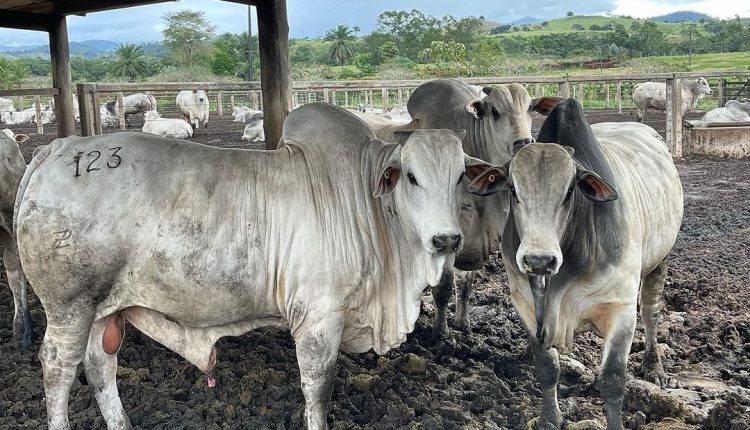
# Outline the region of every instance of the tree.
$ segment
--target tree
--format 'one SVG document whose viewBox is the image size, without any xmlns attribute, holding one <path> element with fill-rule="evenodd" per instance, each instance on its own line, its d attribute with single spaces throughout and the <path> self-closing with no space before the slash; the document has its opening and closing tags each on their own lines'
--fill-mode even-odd
<svg viewBox="0 0 750 430">
<path fill-rule="evenodd" d="M 197 53 L 206 47 L 209 40 L 213 38 L 215 31 L 215 26 L 209 24 L 205 17 L 204 12 L 185 9 L 180 11 L 166 13 L 163 17 L 166 28 L 162 31 L 164 38 L 164 43 L 180 56 L 183 64 L 192 67 L 195 63 Z"/>
<path fill-rule="evenodd" d="M 574 16 L 574 12 L 570 11 L 569 10 L 566 14 L 567 17 L 572 17 Z"/>
<path fill-rule="evenodd" d="M 140 76 L 144 75 L 146 71 L 146 65 L 143 51 L 140 47 L 130 43 L 126 43 L 119 46 L 114 53 L 114 60 L 111 66 L 111 70 L 114 75 L 127 77 L 131 81 Z"/>
<path fill-rule="evenodd" d="M 353 46 L 353 41 L 357 40 L 353 33 L 353 29 L 345 25 L 339 25 L 335 28 L 327 31 L 324 40 L 333 42 L 329 51 L 331 61 L 337 64 L 342 65 L 349 62 L 354 55 Z"/>
<path fill-rule="evenodd" d="M 395 57 L 399 55 L 399 49 L 397 44 L 394 41 L 390 40 L 384 43 L 378 50 L 378 57 L 381 62 L 384 62 Z"/>
</svg>

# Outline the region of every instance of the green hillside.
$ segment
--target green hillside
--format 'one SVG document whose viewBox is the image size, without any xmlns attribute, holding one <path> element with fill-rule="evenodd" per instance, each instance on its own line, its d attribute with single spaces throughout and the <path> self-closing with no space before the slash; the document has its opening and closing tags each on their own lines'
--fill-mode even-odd
<svg viewBox="0 0 750 430">
<path fill-rule="evenodd" d="M 631 18 L 599 16 L 575 16 L 555 19 L 548 21 L 548 26 L 542 26 L 538 24 L 528 26 L 529 31 L 524 31 L 519 26 L 517 31 L 512 31 L 496 35 L 502 37 L 513 36 L 517 35 L 524 36 L 535 36 L 547 34 L 578 32 L 588 32 L 591 25 L 604 26 L 611 22 L 613 26 L 619 24 L 624 26 L 627 30 L 634 21 L 645 21 Z M 688 23 L 670 23 L 656 22 L 658 28 L 668 35 L 678 35 L 683 30 L 687 28 Z M 695 30 L 699 32 L 706 32 L 701 25 L 696 25 Z M 582 26 L 585 30 L 578 30 L 574 27 L 578 25 Z"/>
</svg>

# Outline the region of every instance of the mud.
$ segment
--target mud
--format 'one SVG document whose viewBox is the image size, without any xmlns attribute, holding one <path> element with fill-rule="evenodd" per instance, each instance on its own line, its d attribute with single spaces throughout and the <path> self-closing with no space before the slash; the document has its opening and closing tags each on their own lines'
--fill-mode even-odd
<svg viewBox="0 0 750 430">
<path fill-rule="evenodd" d="M 640 324 L 629 361 L 630 381 L 624 409 L 626 427 L 644 429 L 750 429 L 750 268 L 750 161 L 696 158 L 678 162 L 685 193 L 685 219 L 672 256 L 658 336 L 663 348 L 665 369 L 678 381 L 680 388 L 663 390 L 639 380 L 644 338 Z M 333 429 L 367 428 L 372 429 L 420 428 L 431 429 L 526 428 L 540 408 L 540 392 L 535 381 L 524 332 L 506 294 L 507 285 L 500 261 L 496 258 L 481 271 L 472 294 L 471 333 L 456 333 L 444 343 L 432 343 L 430 325 L 435 309 L 429 293 L 425 294 L 423 311 L 407 343 L 382 357 L 372 354 L 340 354 L 328 421 Z M 302 428 L 303 401 L 292 339 L 285 331 L 264 328 L 241 337 L 223 339 L 218 343 L 217 388 L 209 388 L 199 370 L 129 326 L 119 358 L 118 383 L 123 403 L 136 429 L 275 429 Z M 36 355 L 44 330 L 44 311 L 32 293 L 30 299 L 37 340 L 29 353 L 19 352 L 12 336 L 12 301 L 3 269 L 0 283 L 0 429 L 34 429 L 46 427 L 41 368 Z M 604 428 L 604 409 L 594 383 L 602 342 L 593 334 L 578 335 L 575 351 L 564 361 L 559 395 L 567 429 Z M 71 393 L 70 418 L 74 429 L 106 428 L 82 370 Z M 243 127 L 227 117 L 212 121 L 207 130 L 199 130 L 192 141 L 221 146 L 255 147 L 239 140 Z M 22 149 L 28 158 L 35 147 L 52 141 L 54 127 L 43 136 L 32 134 Z M 611 111 L 591 113 L 591 122 L 631 120 L 632 116 Z M 646 117 L 657 130 L 664 127 L 659 115 Z"/>
</svg>

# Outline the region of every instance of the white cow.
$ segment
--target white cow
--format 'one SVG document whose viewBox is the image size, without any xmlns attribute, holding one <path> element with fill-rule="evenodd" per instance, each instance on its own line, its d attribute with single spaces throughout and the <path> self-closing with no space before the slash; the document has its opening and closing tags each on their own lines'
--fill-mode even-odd
<svg viewBox="0 0 750 430">
<path fill-rule="evenodd" d="M 72 101 L 74 113 L 74 117 L 76 122 L 80 122 L 80 112 L 78 99 L 76 94 L 72 92 Z M 51 110 L 55 111 L 55 102 L 53 97 L 49 101 L 48 105 L 49 105 Z"/>
<path fill-rule="evenodd" d="M 117 117 L 112 114 L 107 107 L 107 103 L 101 104 L 99 109 L 100 113 L 100 118 L 102 127 L 117 127 L 119 122 Z"/>
<path fill-rule="evenodd" d="M 750 100 L 746 100 L 745 102 L 740 102 L 736 100 L 728 100 L 724 107 L 713 109 L 705 114 L 700 120 L 706 124 L 728 123 L 741 122 L 750 122 Z"/>
<path fill-rule="evenodd" d="M 265 141 L 263 114 L 261 111 L 249 118 L 243 132 L 242 140 L 257 141 Z"/>
<path fill-rule="evenodd" d="M 183 139 L 192 137 L 193 131 L 192 126 L 182 119 L 167 118 L 163 118 L 155 111 L 150 111 L 145 114 L 145 121 L 142 128 L 142 132 L 164 137 Z"/>
<path fill-rule="evenodd" d="M 0 122 L 10 125 L 14 125 L 35 123 L 36 119 L 36 107 L 32 107 L 23 110 L 3 112 L 0 116 Z M 42 106 L 40 113 L 40 119 L 43 125 L 49 123 L 55 119 L 54 112 L 53 110 L 46 106 Z"/>
<path fill-rule="evenodd" d="M 201 90 L 194 90 L 190 91 L 180 91 L 176 99 L 178 111 L 194 128 L 207 127 L 209 116 L 209 101 L 205 91 Z"/>
<path fill-rule="evenodd" d="M 638 121 L 642 122 L 645 114 L 649 107 L 659 110 L 666 110 L 666 83 L 660 82 L 646 82 L 635 85 L 633 93 L 633 100 L 637 108 L 637 113 Z M 695 109 L 699 100 L 706 95 L 711 93 L 711 89 L 705 78 L 701 77 L 696 80 L 690 79 L 682 79 L 679 83 L 681 90 L 681 109 L 682 115 Z"/>
<path fill-rule="evenodd" d="M 15 199 L 19 184 L 26 168 L 24 159 L 18 144 L 30 139 L 26 134 L 15 134 L 9 129 L 2 129 L 0 133 L 0 243 L 3 247 L 3 262 L 6 270 L 8 282 L 13 294 L 15 311 L 13 322 L 13 330 L 16 338 L 22 337 L 22 345 L 25 350 L 31 345 L 32 328 L 30 315 L 27 302 L 27 291 L 25 278 L 21 269 L 16 246 L 13 225 L 13 215 Z"/>
<path fill-rule="evenodd" d="M 126 321 L 208 373 L 217 360 L 216 341 L 223 336 L 237 336 L 261 326 L 288 327 L 295 340 L 309 430 L 326 429 L 326 406 L 331 393 L 338 351 L 383 353 L 405 341 L 418 316 L 424 287 L 435 284 L 463 240 L 458 224 L 459 194 L 465 185 L 487 194 L 495 184 L 486 177 L 499 169 L 463 154 L 460 133 L 448 130 L 418 130 L 402 145 L 379 142 L 365 124 L 339 107 L 317 102 L 294 111 L 285 120 L 282 146 L 274 151 L 223 149 L 138 133 L 116 133 L 86 138 L 70 137 L 53 141 L 35 156 L 22 181 L 16 204 L 18 241 L 22 265 L 47 314 L 47 329 L 39 354 L 43 369 L 49 429 L 68 429 L 68 395 L 81 360 L 109 429 L 130 428 L 116 386 L 117 355 Z"/>
<path fill-rule="evenodd" d="M 123 107 L 126 123 L 130 116 L 139 114 L 144 115 L 148 112 L 157 111 L 157 103 L 154 96 L 149 93 L 136 93 L 123 97 Z M 118 115 L 119 107 L 116 99 L 105 103 L 107 110 L 112 116 L 117 117 Z"/>
<path fill-rule="evenodd" d="M 13 100 L 0 97 L 0 114 L 4 113 L 5 112 L 10 112 L 15 111 L 15 108 Z"/>
<path fill-rule="evenodd" d="M 664 385 L 668 380 L 657 351 L 656 329 L 660 299 L 667 274 L 667 258 L 679 232 L 683 211 L 682 188 L 676 167 L 664 141 L 651 127 L 633 122 L 588 124 L 580 104 L 572 98 L 557 105 L 543 124 L 537 139 L 541 142 L 522 146 L 497 178 L 510 190 L 510 209 L 502 240 L 502 258 L 509 279 L 511 299 L 527 331 L 542 395 L 542 410 L 538 428 L 561 428 L 562 417 L 557 400 L 557 383 L 559 376 L 558 352 L 567 353 L 573 351 L 576 331 L 597 330 L 604 338 L 603 355 L 597 384 L 607 412 L 608 430 L 622 430 L 621 408 L 626 387 L 627 361 L 635 329 L 639 304 L 644 325 L 646 341 L 643 364 L 646 379 Z"/>
</svg>

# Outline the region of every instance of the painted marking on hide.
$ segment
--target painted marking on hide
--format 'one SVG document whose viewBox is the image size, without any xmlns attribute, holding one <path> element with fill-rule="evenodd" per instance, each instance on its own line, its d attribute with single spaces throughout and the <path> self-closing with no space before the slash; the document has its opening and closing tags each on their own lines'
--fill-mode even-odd
<svg viewBox="0 0 750 430">
<path fill-rule="evenodd" d="M 102 170 L 102 165 L 99 161 L 102 155 L 102 152 L 97 150 L 93 150 L 87 153 L 78 151 L 70 164 L 75 165 L 75 170 L 74 177 L 78 177 L 81 176 L 81 159 L 85 154 L 88 162 L 86 165 L 85 174 L 93 171 Z M 114 169 L 120 166 L 122 162 L 122 157 L 118 154 L 122 147 L 114 147 L 106 149 L 110 151 L 109 160 L 104 163 L 109 169 Z"/>
<path fill-rule="evenodd" d="M 56 237 L 53 242 L 52 249 L 58 249 L 70 246 L 72 244 L 65 242 L 72 236 L 72 231 L 68 229 L 58 231 L 53 233 Z"/>
</svg>

